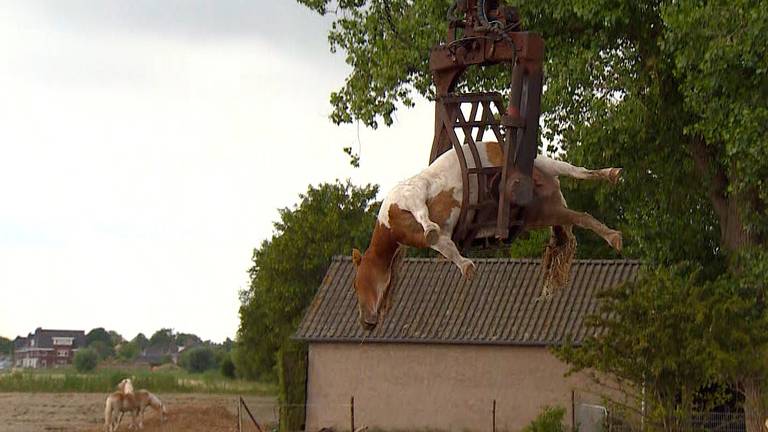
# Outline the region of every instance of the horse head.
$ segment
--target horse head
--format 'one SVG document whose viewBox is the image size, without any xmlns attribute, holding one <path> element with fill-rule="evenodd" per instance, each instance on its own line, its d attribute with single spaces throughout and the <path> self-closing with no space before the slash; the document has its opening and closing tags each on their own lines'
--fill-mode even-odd
<svg viewBox="0 0 768 432">
<path fill-rule="evenodd" d="M 398 248 L 392 257 L 386 257 L 389 259 L 382 259 L 371 254 L 362 254 L 358 249 L 353 249 L 352 258 L 355 268 L 355 273 L 353 285 L 358 301 L 358 320 L 364 330 L 372 331 L 378 324 L 380 315 L 385 314 L 390 304 L 392 293 L 392 287 L 395 283 L 397 270 L 404 255 L 404 248 Z"/>
<path fill-rule="evenodd" d="M 126 378 L 119 382 L 117 386 L 117 387 L 119 391 L 125 394 L 133 394 L 134 392 L 132 381 L 130 378 Z"/>
</svg>

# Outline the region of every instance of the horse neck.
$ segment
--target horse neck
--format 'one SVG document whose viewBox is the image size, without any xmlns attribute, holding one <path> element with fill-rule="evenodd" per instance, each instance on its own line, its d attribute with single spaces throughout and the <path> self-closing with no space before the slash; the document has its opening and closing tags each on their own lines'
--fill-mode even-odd
<svg viewBox="0 0 768 432">
<path fill-rule="evenodd" d="M 385 266 L 388 271 L 395 254 L 400 246 L 394 238 L 390 229 L 382 224 L 377 222 L 371 240 L 370 244 L 366 252 L 367 257 L 371 258 L 376 261 L 379 265 Z"/>
</svg>

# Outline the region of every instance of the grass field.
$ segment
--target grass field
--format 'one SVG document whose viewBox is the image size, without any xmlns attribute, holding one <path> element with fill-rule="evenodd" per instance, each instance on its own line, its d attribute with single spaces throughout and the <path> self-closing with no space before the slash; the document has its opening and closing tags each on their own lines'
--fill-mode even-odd
<svg viewBox="0 0 768 432">
<path fill-rule="evenodd" d="M 105 393 L 0 393 L 0 432 L 103 432 Z M 236 397 L 231 395 L 160 393 L 159 396 L 168 408 L 168 420 L 161 424 L 157 414 L 148 409 L 145 419 L 145 427 L 141 432 L 231 432 L 236 430 Z M 277 422 L 277 412 L 275 398 L 268 396 L 245 396 L 246 402 L 261 425 L 267 430 L 271 430 Z M 256 428 L 244 420 L 243 432 L 256 432 Z M 127 431 L 130 417 L 126 417 L 121 424 L 120 432 Z"/>
<path fill-rule="evenodd" d="M 180 369 L 163 369 L 159 370 L 120 368 L 102 368 L 90 373 L 80 373 L 72 369 L 49 369 L 27 370 L 0 374 L 0 392 L 35 392 L 58 393 L 71 392 L 94 393 L 107 393 L 115 390 L 116 384 L 125 377 L 132 377 L 135 389 L 146 388 L 154 392 L 177 393 L 206 393 L 227 394 L 276 395 L 275 385 L 225 378 L 217 370 L 199 374 L 192 374 Z"/>
</svg>

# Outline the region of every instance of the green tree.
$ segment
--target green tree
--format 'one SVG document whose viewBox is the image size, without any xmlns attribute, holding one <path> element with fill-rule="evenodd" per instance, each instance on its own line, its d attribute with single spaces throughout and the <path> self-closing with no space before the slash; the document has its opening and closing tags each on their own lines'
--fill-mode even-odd
<svg viewBox="0 0 768 432">
<path fill-rule="evenodd" d="M 768 157 L 768 107 L 768 5 L 765 1 L 685 0 L 679 1 L 589 0 L 536 2 L 527 0 L 518 2 L 525 28 L 541 32 L 546 40 L 545 89 L 543 97 L 543 137 L 549 142 L 558 142 L 571 162 L 587 166 L 624 166 L 624 180 L 614 191 L 596 190 L 584 198 L 598 209 L 615 216 L 626 237 L 626 255 L 641 257 L 654 266 L 689 261 L 702 267 L 702 280 L 724 280 L 741 287 L 745 268 L 762 267 L 766 256 L 740 253 L 752 247 L 765 249 L 768 242 Z M 364 0 L 333 3 L 334 21 L 329 37 L 332 50 L 343 50 L 351 70 L 342 88 L 331 95 L 332 120 L 339 123 L 357 120 L 375 128 L 382 119 L 388 125 L 397 106 L 412 106 L 414 95 L 434 96 L 428 64 L 429 48 L 445 37 L 445 14 L 452 0 Z M 744 392 L 749 432 L 757 432 L 768 412 L 762 401 L 766 394 L 763 366 L 738 353 L 729 352 L 743 369 L 756 368 L 730 384 Z M 506 90 L 509 69 L 494 67 L 468 71 L 460 88 L 471 90 Z M 298 0 L 321 14 L 329 10 L 330 0 Z M 755 317 L 762 313 L 761 296 L 742 300 Z M 762 347 L 760 338 L 744 341 L 749 345 Z"/>
<path fill-rule="evenodd" d="M 125 342 L 125 340 L 122 335 L 121 335 L 117 332 L 113 330 L 109 330 L 108 333 L 110 337 L 111 343 L 113 347 Z"/>
<path fill-rule="evenodd" d="M 149 341 L 143 333 L 138 333 L 132 341 L 133 342 L 135 343 L 139 351 L 140 352 L 147 348 L 149 345 Z"/>
<path fill-rule="evenodd" d="M 599 313 L 586 324 L 598 330 L 596 336 L 587 337 L 579 348 L 569 344 L 554 351 L 559 357 L 572 365 L 571 372 L 580 371 L 586 372 L 616 395 L 612 400 L 620 410 L 640 413 L 640 407 L 645 405 L 646 424 L 665 431 L 687 430 L 690 425 L 690 415 L 694 408 L 705 409 L 708 402 L 717 403 L 717 394 L 702 394 L 699 389 L 717 382 L 716 366 L 713 362 L 714 350 L 707 306 L 709 294 L 705 286 L 697 281 L 698 272 L 681 268 L 673 270 L 660 268 L 641 275 L 636 282 L 625 284 L 602 293 Z"/>
<path fill-rule="evenodd" d="M 181 366 L 188 371 L 194 373 L 200 373 L 217 367 L 217 364 L 214 351 L 212 348 L 205 346 L 199 346 L 184 350 L 181 355 L 179 361 Z"/>
<path fill-rule="evenodd" d="M 766 305 L 766 293 L 768 293 L 768 251 L 751 249 L 742 253 L 734 262 L 734 266 L 741 269 L 736 275 L 726 273 L 709 285 L 705 308 L 707 320 L 706 325 L 710 330 L 713 339 L 714 359 L 715 367 L 720 379 L 731 384 L 745 398 L 745 409 L 747 425 L 761 425 L 765 420 L 762 413 L 768 411 L 764 385 L 768 380 L 768 305 Z"/>
<path fill-rule="evenodd" d="M 115 355 L 115 351 L 113 347 L 101 340 L 95 340 L 86 346 L 98 354 L 99 360 L 103 360 L 111 357 Z"/>
<path fill-rule="evenodd" d="M 179 346 L 188 347 L 198 345 L 204 343 L 198 336 L 194 334 L 182 333 L 178 333 L 174 335 L 174 339 L 175 343 Z"/>
<path fill-rule="evenodd" d="M 306 389 L 307 349 L 305 344 L 290 340 L 283 344 L 277 354 L 277 362 L 279 382 L 279 392 L 278 397 L 280 405 L 280 413 L 279 432 L 289 432 L 303 429 L 305 417 Z"/>
<path fill-rule="evenodd" d="M 175 341 L 175 335 L 172 328 L 164 328 L 159 330 L 158 330 L 150 337 L 149 342 L 149 347 L 160 348 L 166 348 L 172 345 Z"/>
<path fill-rule="evenodd" d="M 89 348 L 85 348 L 77 351 L 73 359 L 76 370 L 80 372 L 88 372 L 93 371 L 96 367 L 98 363 L 98 354 L 93 350 Z"/>
<path fill-rule="evenodd" d="M 138 345 L 134 340 L 130 342 L 125 342 L 121 344 L 119 349 L 117 352 L 117 356 L 122 360 L 131 361 L 137 358 L 140 353 Z"/>
<path fill-rule="evenodd" d="M 234 341 L 228 337 L 227 337 L 223 343 L 221 345 L 223 350 L 227 352 L 231 352 L 231 349 L 232 351 L 234 345 Z"/>
<path fill-rule="evenodd" d="M 220 362 L 220 371 L 223 376 L 232 379 L 236 378 L 236 367 L 233 361 L 230 353 L 227 353 Z"/>
<path fill-rule="evenodd" d="M 86 335 L 86 347 L 90 348 L 95 351 L 100 359 L 107 359 L 115 354 L 112 332 L 107 331 L 102 327 L 92 329 Z"/>
<path fill-rule="evenodd" d="M 253 253 L 253 266 L 249 271 L 251 282 L 249 288 L 241 292 L 240 325 L 233 357 L 239 374 L 249 378 L 266 377 L 274 378 L 275 353 L 294 330 L 321 281 L 332 256 L 349 254 L 353 246 L 363 247 L 368 243 L 375 219 L 376 206 L 371 206 L 378 189 L 374 186 L 355 187 L 349 181 L 309 187 L 306 193 L 299 195 L 300 203 L 290 209 L 280 209 L 280 221 L 274 224 L 275 232 L 271 239 L 265 241 Z"/>
<path fill-rule="evenodd" d="M 112 347 L 113 345 L 112 338 L 110 334 L 102 327 L 91 329 L 86 335 L 86 346 L 90 345 L 97 341 L 101 341 L 106 345 Z"/>
<path fill-rule="evenodd" d="M 13 350 L 13 341 L 7 338 L 0 336 L 0 354 L 12 354 Z"/>
</svg>

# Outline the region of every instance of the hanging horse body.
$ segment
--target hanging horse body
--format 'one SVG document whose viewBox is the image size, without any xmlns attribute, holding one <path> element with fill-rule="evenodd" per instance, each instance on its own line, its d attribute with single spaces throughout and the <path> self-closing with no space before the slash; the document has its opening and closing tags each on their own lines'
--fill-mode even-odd
<svg viewBox="0 0 768 432">
<path fill-rule="evenodd" d="M 460 165 L 455 150 L 449 150 L 418 174 L 396 185 L 383 201 L 369 247 L 364 254 L 354 248 L 352 256 L 356 269 L 354 286 L 358 299 L 360 324 L 367 330 L 372 330 L 378 323 L 380 312 L 386 311 L 389 289 L 394 282 L 404 246 L 434 249 L 454 263 L 465 278 L 471 279 L 475 272 L 475 265 L 470 259 L 463 257 L 451 238 L 460 213 L 463 188 Z M 552 235 L 543 260 L 545 277 L 544 294 L 548 295 L 552 289 L 566 285 L 576 245 L 571 229 L 574 225 L 594 231 L 616 250 L 621 251 L 622 237 L 620 232 L 609 228 L 588 214 L 568 209 L 557 177 L 563 175 L 579 179 L 600 179 L 616 183 L 621 173 L 621 168 L 609 168 L 594 170 L 578 167 L 540 155 L 535 160 L 533 176 L 534 186 L 534 199 L 521 211 L 522 229 L 529 230 L 551 227 Z M 481 142 L 476 144 L 483 166 L 501 166 L 503 154 L 500 144 L 493 142 Z M 470 184 L 470 203 L 477 201 L 476 193 Z M 478 237 L 487 237 L 494 234 L 480 232 Z M 463 151 L 468 154 L 469 148 L 464 145 Z"/>
</svg>

